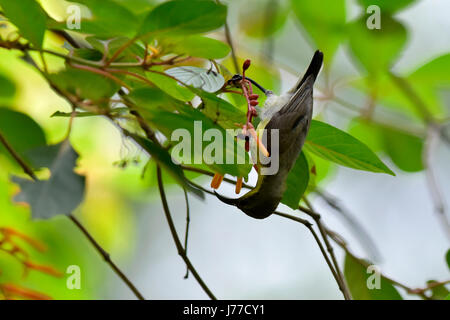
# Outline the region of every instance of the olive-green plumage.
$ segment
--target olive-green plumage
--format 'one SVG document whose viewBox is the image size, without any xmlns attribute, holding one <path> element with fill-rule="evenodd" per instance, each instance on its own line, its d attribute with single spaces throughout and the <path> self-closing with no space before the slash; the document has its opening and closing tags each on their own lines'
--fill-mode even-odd
<svg viewBox="0 0 450 320">
<path fill-rule="evenodd" d="M 264 129 L 267 136 L 266 149 L 271 151 L 271 129 L 279 129 L 279 168 L 276 174 L 268 175 L 259 174 L 256 187 L 242 197 L 235 199 L 226 198 L 216 193 L 217 197 L 225 203 L 236 206 L 248 215 L 254 218 L 261 219 L 268 217 L 277 207 L 286 189 L 286 180 L 289 173 L 298 158 L 310 127 L 313 108 L 313 86 L 323 62 L 323 53 L 317 50 L 305 74 L 292 90 L 281 96 L 276 96 L 268 91 L 264 110 L 261 115 L 262 120 L 256 131 Z M 258 162 L 259 167 L 264 166 Z"/>
</svg>

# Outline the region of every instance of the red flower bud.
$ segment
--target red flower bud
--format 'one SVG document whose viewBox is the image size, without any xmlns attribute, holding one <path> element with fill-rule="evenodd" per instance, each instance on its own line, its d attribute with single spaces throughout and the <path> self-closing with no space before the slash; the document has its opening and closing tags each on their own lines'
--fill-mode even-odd
<svg viewBox="0 0 450 320">
<path fill-rule="evenodd" d="M 247 59 L 243 64 L 243 71 L 245 71 L 250 67 L 251 61 L 252 60 Z"/>
<path fill-rule="evenodd" d="M 250 100 L 250 104 L 251 106 L 255 106 L 259 104 L 260 103 L 256 100 Z"/>
<path fill-rule="evenodd" d="M 260 97 L 259 96 L 258 94 L 251 94 L 250 96 L 249 94 L 249 99 L 252 100 L 256 100 Z"/>
</svg>

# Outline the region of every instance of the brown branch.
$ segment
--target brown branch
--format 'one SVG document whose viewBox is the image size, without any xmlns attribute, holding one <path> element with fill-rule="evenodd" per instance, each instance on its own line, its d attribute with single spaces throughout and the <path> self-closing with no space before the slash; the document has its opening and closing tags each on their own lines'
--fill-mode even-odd
<svg viewBox="0 0 450 320">
<path fill-rule="evenodd" d="M 431 198 L 436 212 L 438 217 L 441 221 L 440 225 L 442 226 L 445 234 L 449 240 L 450 238 L 450 222 L 447 217 L 447 213 L 446 208 L 444 197 L 438 182 L 432 162 L 432 157 L 435 153 L 439 136 L 438 128 L 435 125 L 431 124 L 428 127 L 428 134 L 425 142 L 425 146 L 423 151 L 422 158 L 426 168 L 425 172 Z"/>
<path fill-rule="evenodd" d="M 33 171 L 13 148 L 6 139 L 0 131 L 0 141 L 14 159 L 20 166 L 27 175 L 30 176 L 33 180 L 37 180 L 37 177 Z"/>
<path fill-rule="evenodd" d="M 350 296 L 346 296 L 345 292 L 341 289 L 340 279 L 339 278 L 333 266 L 333 265 L 328 256 L 323 245 L 314 229 L 313 230 L 313 225 L 308 221 L 304 219 L 287 214 L 279 212 L 274 212 L 273 214 L 292 220 L 300 223 L 306 226 L 312 234 L 315 240 L 318 245 L 321 252 L 333 276 L 339 287 L 343 293 L 346 300 L 350 300 L 351 298 Z"/>
<path fill-rule="evenodd" d="M 294 216 L 280 212 L 274 210 L 273 214 L 285 218 L 301 223 L 307 227 L 312 234 L 315 240 L 318 245 L 321 252 L 335 280 L 339 286 L 339 279 L 334 268 L 332 263 L 329 258 L 317 234 L 313 228 L 313 225 L 307 220 Z M 190 184 L 208 194 L 215 196 L 213 192 L 191 181 L 189 181 Z M 234 183 L 236 182 L 230 181 Z"/>
<path fill-rule="evenodd" d="M 79 221 L 70 213 L 69 218 L 78 228 L 82 232 L 97 251 L 103 258 L 105 261 L 112 269 L 130 289 L 135 295 L 139 300 L 146 300 L 143 296 L 130 280 L 128 278 L 117 266 L 110 258 L 110 254 L 103 249 L 93 237 Z"/>
<path fill-rule="evenodd" d="M 183 189 L 185 199 L 186 207 L 186 222 L 185 237 L 184 248 L 187 255 L 188 247 L 189 228 L 190 226 L 190 208 L 188 195 L 186 189 Z M 186 279 L 188 278 L 189 274 L 189 268 L 187 267 L 186 273 L 184 277 Z"/>
<path fill-rule="evenodd" d="M 370 256 L 376 261 L 381 260 L 381 255 L 375 243 L 363 226 L 359 222 L 353 214 L 346 208 L 340 204 L 340 200 L 336 198 L 328 193 L 316 187 L 314 191 L 319 197 L 323 199 L 328 206 L 339 214 L 344 220 L 347 224 L 350 229 L 360 241 L 361 244 L 365 249 Z"/>
<path fill-rule="evenodd" d="M 171 234 L 176 246 L 178 253 L 182 258 L 194 277 L 205 292 L 212 300 L 217 300 L 213 293 L 211 291 L 200 276 L 190 261 L 186 254 L 176 230 L 170 211 L 164 189 L 162 178 L 161 169 L 159 165 L 157 165 L 157 177 L 159 190 L 162 203 L 164 211 L 170 230 Z"/>
<path fill-rule="evenodd" d="M 314 213 L 309 212 L 309 213 L 303 210 L 299 207 L 299 209 L 311 216 L 315 221 L 318 227 L 325 244 L 333 262 L 337 278 L 336 280 L 338 283 L 339 287 L 343 294 L 346 300 L 351 300 L 351 295 L 347 285 L 344 277 L 341 271 L 334 252 L 333 248 L 330 243 L 324 226 L 321 220 L 320 214 L 315 213 L 310 203 L 305 196 L 303 199 L 311 211 L 313 211 Z"/>
</svg>

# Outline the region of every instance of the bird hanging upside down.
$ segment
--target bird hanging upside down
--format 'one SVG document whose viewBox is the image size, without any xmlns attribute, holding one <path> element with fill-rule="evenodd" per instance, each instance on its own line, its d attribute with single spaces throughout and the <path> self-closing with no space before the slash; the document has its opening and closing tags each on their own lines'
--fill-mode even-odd
<svg viewBox="0 0 450 320">
<path fill-rule="evenodd" d="M 278 158 L 279 164 L 278 171 L 274 174 L 263 174 L 263 170 L 259 170 L 258 180 L 255 188 L 239 198 L 233 199 L 222 196 L 215 192 L 216 196 L 225 203 L 236 206 L 249 216 L 258 219 L 263 219 L 271 215 L 281 200 L 286 189 L 286 181 L 289 173 L 298 158 L 308 133 L 311 121 L 313 108 L 313 86 L 323 62 L 323 53 L 317 50 L 305 74 L 291 90 L 281 96 L 277 96 L 270 91 L 263 88 L 252 80 L 251 81 L 266 94 L 267 98 L 261 116 L 261 121 L 256 130 L 264 135 L 262 140 L 266 150 L 271 150 L 271 130 L 278 129 Z M 265 156 L 252 147 L 252 156 L 254 160 Z M 258 160 L 256 166 L 262 169 L 268 165 Z M 240 80 L 243 76 L 236 75 L 234 80 Z"/>
</svg>

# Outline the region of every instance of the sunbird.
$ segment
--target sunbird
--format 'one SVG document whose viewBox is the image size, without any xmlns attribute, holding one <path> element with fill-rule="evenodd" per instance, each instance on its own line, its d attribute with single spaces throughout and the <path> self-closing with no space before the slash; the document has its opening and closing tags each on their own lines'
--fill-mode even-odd
<svg viewBox="0 0 450 320">
<path fill-rule="evenodd" d="M 256 130 L 268 136 L 263 141 L 266 150 L 272 150 L 271 146 L 270 131 L 274 129 L 279 129 L 279 167 L 276 174 L 264 175 L 259 171 L 256 187 L 241 197 L 233 199 L 222 196 L 215 192 L 216 196 L 225 203 L 236 206 L 249 216 L 258 219 L 263 219 L 271 215 L 280 202 L 286 189 L 286 181 L 289 173 L 298 158 L 310 128 L 313 108 L 313 87 L 323 62 L 323 53 L 317 49 L 304 75 L 291 90 L 279 96 L 275 95 L 272 91 L 266 90 L 252 80 L 250 81 L 259 87 L 265 94 L 267 98 L 260 116 L 261 120 Z M 259 154 L 253 150 L 252 155 L 253 160 Z M 258 161 L 257 167 L 265 166 Z"/>
</svg>

